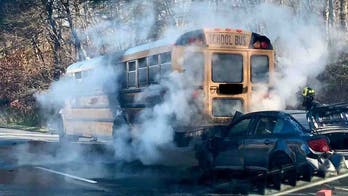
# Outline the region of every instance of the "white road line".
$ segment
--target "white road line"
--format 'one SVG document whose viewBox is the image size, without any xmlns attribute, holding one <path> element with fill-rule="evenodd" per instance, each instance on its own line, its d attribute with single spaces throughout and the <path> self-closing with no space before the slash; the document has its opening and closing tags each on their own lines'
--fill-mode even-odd
<svg viewBox="0 0 348 196">
<path fill-rule="evenodd" d="M 329 178 L 315 182 L 307 184 L 302 186 L 296 187 L 292 189 L 284 191 L 279 193 L 275 193 L 274 196 L 287 195 L 287 194 L 302 190 L 316 186 L 321 185 L 325 183 L 331 182 L 342 178 L 348 177 L 348 173 L 347 173 L 340 175 Z"/>
<path fill-rule="evenodd" d="M 68 177 L 74 179 L 90 183 L 95 184 L 98 182 L 93 180 L 92 180 L 76 176 L 68 174 L 53 170 L 42 167 L 35 167 L 35 168 L 49 172 L 60 175 Z"/>
<path fill-rule="evenodd" d="M 348 188 L 339 187 L 335 186 L 334 189 L 346 191 L 348 192 Z"/>
</svg>

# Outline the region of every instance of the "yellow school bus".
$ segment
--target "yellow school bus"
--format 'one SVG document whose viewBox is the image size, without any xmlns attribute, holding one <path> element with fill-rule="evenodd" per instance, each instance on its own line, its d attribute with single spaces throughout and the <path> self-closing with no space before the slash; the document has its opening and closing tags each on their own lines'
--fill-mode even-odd
<svg viewBox="0 0 348 196">
<path fill-rule="evenodd" d="M 199 127 L 227 123 L 232 119 L 236 111 L 247 112 L 251 110 L 251 97 L 254 90 L 260 86 L 269 86 L 272 82 L 274 67 L 274 52 L 272 44 L 266 36 L 251 32 L 238 29 L 222 28 L 200 29 L 182 34 L 177 38 L 172 40 L 168 39 L 156 41 L 128 49 L 114 62 L 114 67 L 122 70 L 119 81 L 122 85 L 115 96 L 109 93 L 101 92 L 80 96 L 74 99 L 76 107 L 66 107 L 61 111 L 65 136 L 112 136 L 116 126 L 119 122 L 119 112 L 113 104 L 113 99 L 117 98 L 118 107 L 122 110 L 122 119 L 128 123 L 134 123 L 139 112 L 150 105 L 160 102 L 160 98 L 147 99 L 135 101 L 137 96 L 151 85 L 158 84 L 167 74 L 175 71 L 183 73 L 195 67 L 192 73 L 196 93 L 200 95 L 200 122 L 189 126 L 177 127 L 177 132 L 195 134 Z M 82 67 L 76 68 L 72 65 L 68 69 L 67 74 L 78 79 L 90 70 L 91 65 L 86 69 Z"/>
</svg>

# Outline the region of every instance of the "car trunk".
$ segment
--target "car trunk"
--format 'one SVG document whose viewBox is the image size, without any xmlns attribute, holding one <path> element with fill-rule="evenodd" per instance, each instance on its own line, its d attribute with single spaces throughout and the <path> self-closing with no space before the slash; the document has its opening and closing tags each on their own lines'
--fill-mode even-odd
<svg viewBox="0 0 348 196">
<path fill-rule="evenodd" d="M 348 149 L 348 128 L 345 130 L 330 130 L 320 131 L 320 134 L 324 135 L 329 138 L 330 142 L 330 147 L 334 150 L 344 150 Z"/>
<path fill-rule="evenodd" d="M 339 104 L 324 105 L 317 107 L 313 108 L 309 113 L 312 124 L 314 129 L 320 134 L 327 136 L 330 140 L 330 145 L 333 150 L 348 150 L 348 104 L 344 103 L 337 103 Z"/>
</svg>

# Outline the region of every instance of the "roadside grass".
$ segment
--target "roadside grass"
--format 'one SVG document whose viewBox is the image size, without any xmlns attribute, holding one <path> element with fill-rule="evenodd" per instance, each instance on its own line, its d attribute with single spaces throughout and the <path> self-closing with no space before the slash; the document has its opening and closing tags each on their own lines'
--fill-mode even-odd
<svg viewBox="0 0 348 196">
<path fill-rule="evenodd" d="M 30 126 L 21 124 L 13 123 L 4 123 L 0 122 L 0 128 L 15 129 L 17 129 L 26 131 L 37 132 L 47 133 L 48 131 L 49 130 L 45 127 Z"/>
<path fill-rule="evenodd" d="M 42 132 L 47 133 L 48 131 L 47 127 L 42 127 L 40 121 L 41 121 L 41 117 L 38 112 L 34 111 L 28 112 L 26 113 L 15 110 L 8 108 L 1 108 L 0 113 L 0 128 L 18 129 L 21 130 L 36 132 Z"/>
</svg>

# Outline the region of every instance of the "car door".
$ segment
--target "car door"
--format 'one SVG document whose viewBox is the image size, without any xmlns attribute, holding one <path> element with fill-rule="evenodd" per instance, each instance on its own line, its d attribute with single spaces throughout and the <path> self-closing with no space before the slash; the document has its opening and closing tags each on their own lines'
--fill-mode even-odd
<svg viewBox="0 0 348 196">
<path fill-rule="evenodd" d="M 233 125 L 227 129 L 227 133 L 225 137 L 221 137 L 219 141 L 216 142 L 215 146 L 217 147 L 216 151 L 217 153 L 215 159 L 215 168 L 238 169 L 244 169 L 243 150 L 244 139 L 249 129 L 251 122 L 251 118 L 244 118 Z"/>
<path fill-rule="evenodd" d="M 250 136 L 244 139 L 244 155 L 245 167 L 251 169 L 268 169 L 268 162 L 269 156 L 272 150 L 275 146 L 277 141 L 277 136 L 273 133 L 277 123 L 278 118 L 275 116 L 260 116 L 256 121 Z"/>
</svg>

